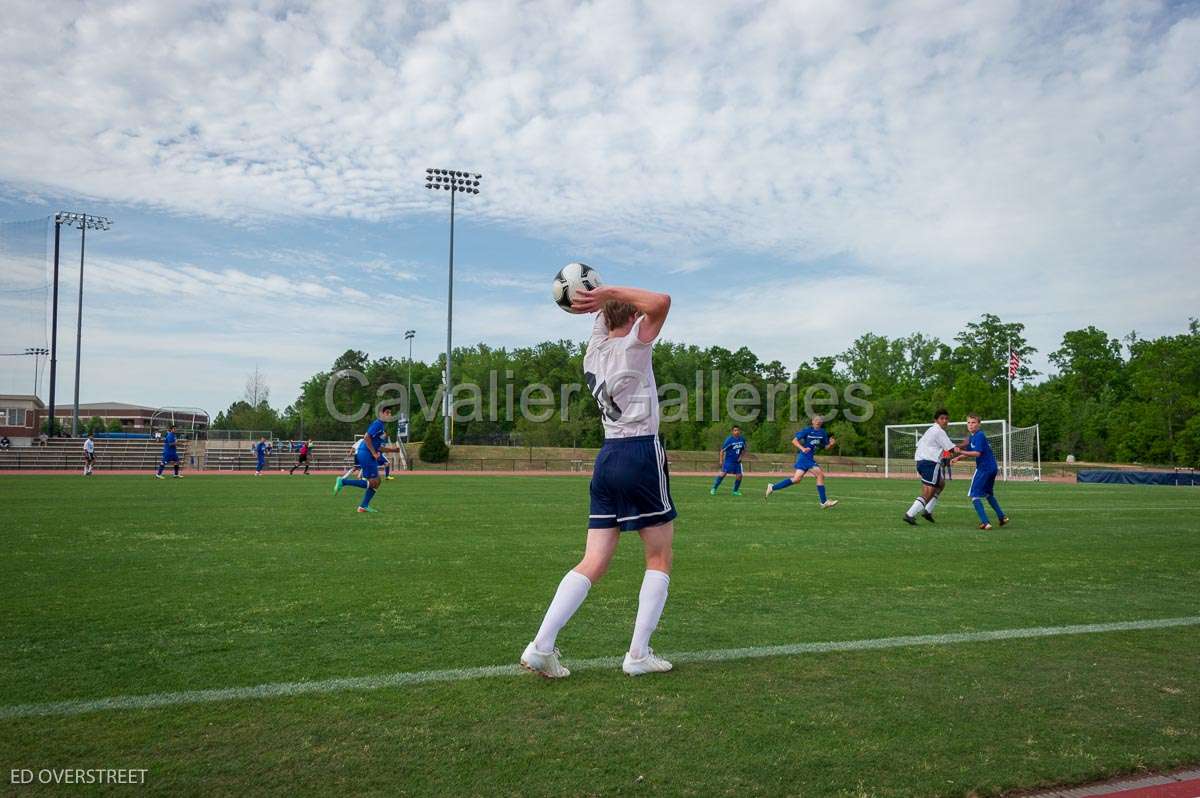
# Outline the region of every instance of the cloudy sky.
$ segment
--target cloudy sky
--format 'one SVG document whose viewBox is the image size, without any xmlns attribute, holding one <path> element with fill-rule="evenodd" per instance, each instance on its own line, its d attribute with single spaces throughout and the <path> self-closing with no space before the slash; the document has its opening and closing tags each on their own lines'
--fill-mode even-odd
<svg viewBox="0 0 1200 798">
<path fill-rule="evenodd" d="M 458 204 L 456 249 L 455 342 L 512 346 L 585 334 L 585 326 L 549 303 L 549 278 L 571 259 L 589 262 L 610 282 L 642 284 L 676 296 L 668 337 L 701 345 L 746 346 L 793 367 L 809 357 L 837 352 L 865 330 L 894 336 L 918 330 L 948 338 L 983 311 L 1026 324 L 1043 361 L 1067 330 L 1094 323 L 1115 335 L 1177 333 L 1200 306 L 1200 4 L 1159 2 L 704 2 L 221 3 L 77 2 L 0 2 L 0 220 L 27 219 L 64 209 L 112 216 L 113 230 L 88 236 L 82 399 L 224 408 L 256 366 L 267 376 L 277 406 L 291 402 L 299 382 L 348 348 L 402 356 L 404 328 L 417 329 L 416 356 L 429 360 L 445 343 L 448 196 L 422 186 L 426 166 L 483 172 L 483 192 Z M 5 361 L 0 391 L 28 390 L 33 369 Z M 77 280 L 78 232 L 64 237 L 65 283 Z M 73 345 L 74 286 L 62 312 Z M 60 359 L 60 384 L 70 385 L 74 354 Z"/>
</svg>

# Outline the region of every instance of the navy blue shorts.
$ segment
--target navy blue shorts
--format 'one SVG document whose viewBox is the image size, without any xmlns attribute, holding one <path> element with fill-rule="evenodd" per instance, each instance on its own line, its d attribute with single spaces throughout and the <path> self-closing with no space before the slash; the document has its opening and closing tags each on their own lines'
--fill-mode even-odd
<svg viewBox="0 0 1200 798">
<path fill-rule="evenodd" d="M 622 531 L 634 531 L 672 521 L 677 515 L 669 490 L 669 474 L 665 451 L 655 435 L 606 439 L 595 461 L 590 488 L 589 529 L 618 528 Z"/>
<path fill-rule="evenodd" d="M 166 463 L 175 462 L 179 462 L 180 459 L 176 449 L 173 447 L 169 448 L 164 448 L 161 462 Z"/>
<path fill-rule="evenodd" d="M 356 457 L 356 465 L 361 470 L 362 478 L 367 479 L 376 479 L 379 475 L 379 464 L 371 455 L 365 445 L 358 450 Z"/>
<path fill-rule="evenodd" d="M 999 470 L 983 471 L 976 470 L 971 483 L 970 489 L 968 493 L 968 498 L 982 498 L 994 495 L 994 483 Z"/>
<path fill-rule="evenodd" d="M 794 467 L 796 469 L 806 472 L 815 468 L 819 469 L 820 467 L 812 456 L 800 453 L 795 462 Z"/>
<path fill-rule="evenodd" d="M 742 475 L 742 467 L 739 461 L 726 461 L 722 467 L 722 472 L 726 474 L 731 474 Z"/>
<path fill-rule="evenodd" d="M 932 486 L 937 486 L 943 483 L 943 477 L 939 461 L 919 460 L 916 463 L 916 467 L 923 483 Z"/>
</svg>

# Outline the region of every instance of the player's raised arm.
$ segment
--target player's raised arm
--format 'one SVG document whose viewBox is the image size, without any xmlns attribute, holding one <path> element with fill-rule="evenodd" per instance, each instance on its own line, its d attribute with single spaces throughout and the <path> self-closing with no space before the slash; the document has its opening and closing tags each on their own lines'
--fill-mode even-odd
<svg viewBox="0 0 1200 798">
<path fill-rule="evenodd" d="M 643 343 L 649 343 L 657 338 L 668 315 L 672 298 L 667 294 L 623 286 L 601 286 L 595 289 L 576 291 L 572 304 L 573 309 L 582 312 L 592 312 L 600 310 L 607 301 L 627 302 L 633 306 L 643 318 L 639 328 L 638 338 Z"/>
</svg>

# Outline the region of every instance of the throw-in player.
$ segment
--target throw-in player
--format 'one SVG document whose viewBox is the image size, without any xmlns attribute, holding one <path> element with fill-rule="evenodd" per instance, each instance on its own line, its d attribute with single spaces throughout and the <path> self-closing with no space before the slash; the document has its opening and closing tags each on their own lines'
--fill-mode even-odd
<svg viewBox="0 0 1200 798">
<path fill-rule="evenodd" d="M 563 577 L 534 638 L 521 654 L 520 665 L 547 678 L 564 678 L 571 672 L 561 664 L 556 637 L 608 568 L 623 532 L 637 532 L 642 539 L 646 565 L 631 644 L 622 664 L 624 672 L 632 676 L 672 670 L 671 663 L 656 655 L 648 645 L 666 604 L 672 561 L 673 520 L 678 516 L 670 493 L 666 454 L 658 437 L 660 412 L 652 361 L 653 344 L 661 332 L 671 304 L 669 295 L 631 288 L 604 286 L 575 293 L 573 307 L 580 312 L 598 312 L 584 358 L 585 379 L 598 404 L 606 439 L 595 461 L 590 488 L 590 514 L 584 555 L 578 564 Z"/>
</svg>

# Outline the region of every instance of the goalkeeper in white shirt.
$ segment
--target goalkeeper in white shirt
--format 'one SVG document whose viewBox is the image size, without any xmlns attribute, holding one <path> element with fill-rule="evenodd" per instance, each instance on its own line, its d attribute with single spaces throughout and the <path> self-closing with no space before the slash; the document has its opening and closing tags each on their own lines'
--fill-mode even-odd
<svg viewBox="0 0 1200 798">
<path fill-rule="evenodd" d="M 934 521 L 933 512 L 945 483 L 941 462 L 944 451 L 952 451 L 957 454 L 963 451 L 952 442 L 945 430 L 949 422 L 949 412 L 940 408 L 935 414 L 935 421 L 922 436 L 918 442 L 915 455 L 916 465 L 922 484 L 922 491 L 904 515 L 902 520 L 911 525 L 916 525 L 916 517 L 918 513 L 924 516 L 930 522 Z"/>
</svg>

